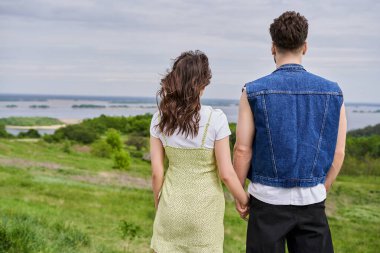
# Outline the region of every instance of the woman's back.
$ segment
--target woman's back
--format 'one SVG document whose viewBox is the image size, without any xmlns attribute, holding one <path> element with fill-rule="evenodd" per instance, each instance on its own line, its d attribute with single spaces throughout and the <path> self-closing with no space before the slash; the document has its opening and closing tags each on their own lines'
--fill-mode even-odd
<svg viewBox="0 0 380 253">
<path fill-rule="evenodd" d="M 151 123 L 150 130 L 150 134 L 155 137 L 160 139 L 164 146 L 168 146 L 182 148 L 198 148 L 202 146 L 202 141 L 210 113 L 212 112 L 205 136 L 204 143 L 204 148 L 214 148 L 214 144 L 215 140 L 219 140 L 231 134 L 229 127 L 227 118 L 223 111 L 219 109 L 215 109 L 210 106 L 205 105 L 201 105 L 200 114 L 200 118 L 198 135 L 193 138 L 192 139 L 190 135 L 187 139 L 184 134 L 178 134 L 178 129 L 174 134 L 170 136 L 164 136 L 159 130 L 157 126 L 157 128 L 153 127 L 158 124 L 159 120 L 159 112 L 154 113 Z"/>
<path fill-rule="evenodd" d="M 153 116 L 150 129 L 150 148 L 152 171 L 152 187 L 155 205 L 157 210 L 153 226 L 153 234 L 150 247 L 157 253 L 210 253 L 223 253 L 224 229 L 223 221 L 225 206 L 223 190 L 221 180 L 225 183 L 230 191 L 243 207 L 247 206 L 248 198 L 237 175 L 232 166 L 229 142 L 228 137 L 231 133 L 226 116 L 221 110 L 214 109 L 210 106 L 201 105 L 200 99 L 212 76 L 208 61 L 208 57 L 199 50 L 185 52 L 175 59 L 172 67 L 161 80 L 157 95 L 160 99 L 157 112 Z M 165 153 L 169 159 L 169 165 L 165 173 L 164 163 Z"/>
<path fill-rule="evenodd" d="M 157 252 L 222 252 L 224 236 L 223 220 L 224 214 L 224 196 L 216 165 L 214 150 L 214 141 L 229 135 L 230 131 L 226 117 L 222 111 L 208 106 L 201 106 L 200 115 L 200 121 L 198 135 L 193 138 L 176 133 L 170 137 L 156 131 L 153 126 L 159 122 L 158 113 L 152 118 L 151 133 L 162 141 L 169 163 L 161 193 L 155 220 L 151 245 Z"/>
</svg>

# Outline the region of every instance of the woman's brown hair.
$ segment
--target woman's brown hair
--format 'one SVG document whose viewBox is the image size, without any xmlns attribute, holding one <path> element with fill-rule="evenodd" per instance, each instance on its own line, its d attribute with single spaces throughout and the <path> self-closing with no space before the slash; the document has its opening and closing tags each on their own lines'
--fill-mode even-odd
<svg viewBox="0 0 380 253">
<path fill-rule="evenodd" d="M 161 80 L 161 87 L 157 94 L 156 98 L 161 97 L 160 103 L 157 103 L 161 119 L 158 125 L 160 131 L 168 136 L 172 135 L 178 127 L 178 133 L 185 134 L 186 138 L 190 135 L 193 137 L 198 134 L 200 117 L 199 111 L 201 107 L 200 100 L 200 93 L 210 82 L 212 75 L 209 66 L 208 58 L 202 51 L 191 51 L 183 52 L 179 57 L 175 59 L 172 68 Z"/>
</svg>

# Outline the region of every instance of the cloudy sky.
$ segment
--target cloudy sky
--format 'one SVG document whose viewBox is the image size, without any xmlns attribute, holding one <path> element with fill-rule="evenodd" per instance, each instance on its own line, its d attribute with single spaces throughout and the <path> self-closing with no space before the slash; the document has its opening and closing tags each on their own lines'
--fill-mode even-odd
<svg viewBox="0 0 380 253">
<path fill-rule="evenodd" d="M 105 0 L 0 0 L 0 93 L 64 94 L 93 95 L 142 96 L 153 97 L 158 89 L 160 79 L 175 57 L 185 50 L 200 49 L 208 55 L 213 73 L 213 79 L 204 96 L 208 98 L 225 98 L 238 99 L 242 85 L 274 70 L 273 60 L 270 51 L 270 39 L 268 28 L 273 19 L 286 10 L 297 10 L 309 19 L 309 50 L 302 64 L 307 70 L 338 82 L 348 102 L 380 102 L 380 80 L 379 76 L 380 56 L 380 0 L 348 0 L 294 1 L 267 0 L 203 1 Z"/>
</svg>

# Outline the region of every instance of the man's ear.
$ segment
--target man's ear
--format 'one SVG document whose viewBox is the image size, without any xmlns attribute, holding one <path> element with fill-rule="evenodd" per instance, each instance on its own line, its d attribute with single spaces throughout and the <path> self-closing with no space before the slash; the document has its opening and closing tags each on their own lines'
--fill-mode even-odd
<svg viewBox="0 0 380 253">
<path fill-rule="evenodd" d="M 272 43 L 271 51 L 272 55 L 276 55 L 276 48 L 273 42 Z"/>
<path fill-rule="evenodd" d="M 303 46 L 302 53 L 304 55 L 305 55 L 308 49 L 308 45 L 306 41 L 305 42 Z"/>
</svg>

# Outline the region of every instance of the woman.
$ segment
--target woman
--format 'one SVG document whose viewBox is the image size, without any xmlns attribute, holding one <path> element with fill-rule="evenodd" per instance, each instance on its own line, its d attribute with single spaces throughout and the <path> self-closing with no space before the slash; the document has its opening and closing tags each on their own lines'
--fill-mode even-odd
<svg viewBox="0 0 380 253">
<path fill-rule="evenodd" d="M 225 114 L 219 109 L 214 109 L 210 106 L 201 105 L 200 98 L 206 86 L 210 83 L 211 75 L 207 56 L 199 51 L 190 51 L 181 54 L 175 61 L 172 68 L 161 81 L 161 89 L 157 92 L 161 99 L 157 111 L 153 116 L 150 129 L 151 136 L 150 140 L 152 173 L 152 183 L 156 210 L 151 247 L 156 253 L 166 253 L 195 252 L 200 253 L 223 252 L 224 230 L 223 220 L 224 216 L 225 203 L 221 180 L 225 183 L 237 202 L 245 208 L 248 202 L 248 197 L 241 185 L 232 165 L 229 144 L 229 135 L 231 134 Z M 164 158 L 166 152 L 169 162 L 169 166 L 164 177 Z"/>
</svg>

